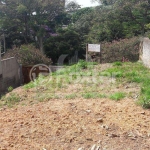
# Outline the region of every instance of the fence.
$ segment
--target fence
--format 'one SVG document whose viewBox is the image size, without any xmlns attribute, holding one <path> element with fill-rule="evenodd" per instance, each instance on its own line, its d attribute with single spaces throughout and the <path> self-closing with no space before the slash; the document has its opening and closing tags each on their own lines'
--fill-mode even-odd
<svg viewBox="0 0 150 150">
<path fill-rule="evenodd" d="M 1 66 L 2 72 L 0 76 L 0 95 L 1 95 L 7 91 L 8 87 L 10 87 L 10 86 L 14 88 L 15 88 L 21 85 L 22 84 L 21 69 L 21 68 L 16 59 L 12 57 L 13 58 L 6 59 L 1 61 Z"/>
</svg>

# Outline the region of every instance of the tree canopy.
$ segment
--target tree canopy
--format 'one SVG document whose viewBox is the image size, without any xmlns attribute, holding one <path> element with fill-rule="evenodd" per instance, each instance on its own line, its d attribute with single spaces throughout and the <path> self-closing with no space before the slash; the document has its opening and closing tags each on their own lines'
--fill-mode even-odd
<svg viewBox="0 0 150 150">
<path fill-rule="evenodd" d="M 55 18 L 59 14 L 64 10 L 64 0 L 0 0 L 0 20 L 1 24 L 0 29 L 7 34 L 7 37 L 11 39 L 9 40 L 14 43 L 18 42 L 23 43 L 28 43 L 35 40 L 35 37 L 37 37 L 36 41 L 37 40 L 42 52 L 42 46 L 43 38 L 46 33 L 45 34 L 46 30 L 45 27 L 51 23 Z"/>
<path fill-rule="evenodd" d="M 40 48 L 41 51 L 46 53 L 50 57 L 56 62 L 58 56 L 65 53 L 66 54 L 73 55 L 77 51 L 82 54 L 85 48 L 86 43 L 90 43 L 111 42 L 117 40 L 139 36 L 149 35 L 150 29 L 150 0 L 97 0 L 101 5 L 94 7 L 80 8 L 80 5 L 75 2 L 71 1 L 65 6 L 65 0 L 0 0 L 0 32 L 6 34 L 6 41 L 8 46 L 16 45 L 20 45 L 29 43 L 33 43 Z"/>
</svg>

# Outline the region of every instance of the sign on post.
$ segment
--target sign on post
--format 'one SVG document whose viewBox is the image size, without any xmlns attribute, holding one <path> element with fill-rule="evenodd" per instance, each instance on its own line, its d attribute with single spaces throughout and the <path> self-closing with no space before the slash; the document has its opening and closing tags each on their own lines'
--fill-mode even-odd
<svg viewBox="0 0 150 150">
<path fill-rule="evenodd" d="M 100 44 L 88 44 L 88 52 L 100 52 Z"/>
<path fill-rule="evenodd" d="M 98 52 L 99 54 L 99 62 L 100 60 L 100 53 L 101 55 L 100 51 L 100 47 L 101 49 L 100 44 L 87 44 L 86 49 L 86 62 L 88 59 L 88 53 L 91 52 Z"/>
</svg>

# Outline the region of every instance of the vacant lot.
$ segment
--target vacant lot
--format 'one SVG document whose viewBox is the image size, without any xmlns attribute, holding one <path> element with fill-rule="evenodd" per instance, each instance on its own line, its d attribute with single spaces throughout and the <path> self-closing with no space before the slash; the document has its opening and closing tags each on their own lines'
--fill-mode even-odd
<svg viewBox="0 0 150 150">
<path fill-rule="evenodd" d="M 149 70 L 144 67 L 139 63 L 125 63 L 123 64 L 119 62 L 112 64 L 95 65 L 83 62 L 81 62 L 76 65 L 64 69 L 45 78 L 41 76 L 39 79 L 23 87 L 16 89 L 9 93 L 1 99 L 0 122 L 0 149 L 5 150 L 30 150 L 76 150 L 80 149 L 87 150 L 121 150 L 150 150 L 150 110 L 145 108 L 149 108 Z"/>
</svg>

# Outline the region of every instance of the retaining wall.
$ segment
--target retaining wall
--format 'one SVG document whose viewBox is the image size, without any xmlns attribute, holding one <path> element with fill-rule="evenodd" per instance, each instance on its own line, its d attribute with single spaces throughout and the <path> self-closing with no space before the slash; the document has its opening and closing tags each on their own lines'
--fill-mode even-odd
<svg viewBox="0 0 150 150">
<path fill-rule="evenodd" d="M 21 85 L 22 84 L 21 81 L 22 81 L 21 74 L 21 68 L 16 59 L 14 58 L 11 58 L 3 60 L 1 62 L 2 73 L 0 77 L 0 95 L 6 92 L 10 86 L 14 88 L 15 88 Z"/>
</svg>

